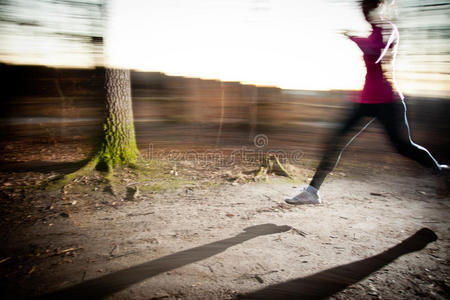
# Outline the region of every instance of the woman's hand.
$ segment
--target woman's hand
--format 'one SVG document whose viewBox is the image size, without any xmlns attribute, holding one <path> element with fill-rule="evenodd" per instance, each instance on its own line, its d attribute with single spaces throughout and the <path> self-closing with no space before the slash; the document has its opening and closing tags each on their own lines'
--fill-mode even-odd
<svg viewBox="0 0 450 300">
<path fill-rule="evenodd" d="M 350 32 L 349 30 L 343 30 L 342 32 L 341 30 L 341 34 L 348 38 L 351 37 Z"/>
</svg>

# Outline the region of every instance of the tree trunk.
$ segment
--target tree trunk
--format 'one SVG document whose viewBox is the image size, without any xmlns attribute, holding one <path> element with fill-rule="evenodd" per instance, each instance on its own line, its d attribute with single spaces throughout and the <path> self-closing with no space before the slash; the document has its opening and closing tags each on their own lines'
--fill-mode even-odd
<svg viewBox="0 0 450 300">
<path fill-rule="evenodd" d="M 106 117 L 104 125 L 104 139 L 99 152 L 96 158 L 98 168 L 110 170 L 119 165 L 135 163 L 139 157 L 139 153 L 136 142 L 132 106 L 131 93 L 130 70 L 106 68 L 105 73 L 106 105 Z"/>
</svg>

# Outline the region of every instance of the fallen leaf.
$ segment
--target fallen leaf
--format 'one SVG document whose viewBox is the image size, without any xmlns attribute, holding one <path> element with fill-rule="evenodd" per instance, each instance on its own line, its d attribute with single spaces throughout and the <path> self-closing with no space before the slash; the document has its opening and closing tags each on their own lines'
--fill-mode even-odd
<svg viewBox="0 0 450 300">
<path fill-rule="evenodd" d="M 37 267 L 33 266 L 28 273 L 28 275 L 32 274 L 36 269 L 36 268 Z"/>
<path fill-rule="evenodd" d="M 0 260 L 0 264 L 9 260 L 10 259 L 12 258 L 10 257 L 8 257 Z"/>
</svg>

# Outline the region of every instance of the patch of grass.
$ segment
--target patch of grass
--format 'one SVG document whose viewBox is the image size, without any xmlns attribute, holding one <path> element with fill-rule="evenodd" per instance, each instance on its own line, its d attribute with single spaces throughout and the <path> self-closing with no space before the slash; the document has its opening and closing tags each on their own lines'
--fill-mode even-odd
<svg viewBox="0 0 450 300">
<path fill-rule="evenodd" d="M 195 184 L 195 182 L 181 178 L 173 176 L 170 177 L 163 180 L 160 178 L 156 179 L 156 177 L 136 185 L 140 188 L 141 191 L 146 192 L 161 192 L 163 191 L 176 189 L 187 185 Z"/>
<path fill-rule="evenodd" d="M 201 187 L 206 188 L 210 188 L 219 186 L 223 184 L 223 182 L 213 181 L 204 181 L 206 182 L 201 182 L 200 185 Z M 190 182 L 193 183 L 195 182 Z M 189 184 L 188 182 L 187 184 Z"/>
<path fill-rule="evenodd" d="M 153 184 L 147 184 L 139 185 L 139 189 L 140 188 L 142 192 L 161 192 L 167 190 L 167 186 L 165 184 L 159 183 L 155 183 Z"/>
</svg>

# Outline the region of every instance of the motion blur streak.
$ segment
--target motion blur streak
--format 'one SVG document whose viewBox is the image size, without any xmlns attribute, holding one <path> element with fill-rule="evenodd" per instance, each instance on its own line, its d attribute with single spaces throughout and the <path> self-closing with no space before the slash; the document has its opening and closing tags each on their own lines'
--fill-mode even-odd
<svg viewBox="0 0 450 300">
<path fill-rule="evenodd" d="M 390 46 L 394 43 L 393 55 L 392 62 L 392 77 L 395 88 L 402 102 L 404 110 L 404 121 L 407 128 L 408 137 L 411 144 L 419 149 L 424 151 L 431 157 L 433 161 L 440 170 L 443 166 L 439 164 L 429 151 L 429 150 L 413 141 L 411 136 L 411 132 L 409 124 L 407 117 L 407 108 L 404 95 L 398 85 L 396 75 L 396 59 L 398 51 L 400 40 L 400 35 L 399 31 L 397 27 L 393 22 L 389 22 L 393 30 L 391 34 L 388 42 L 382 53 L 376 62 L 379 63 L 386 53 Z"/>
</svg>

